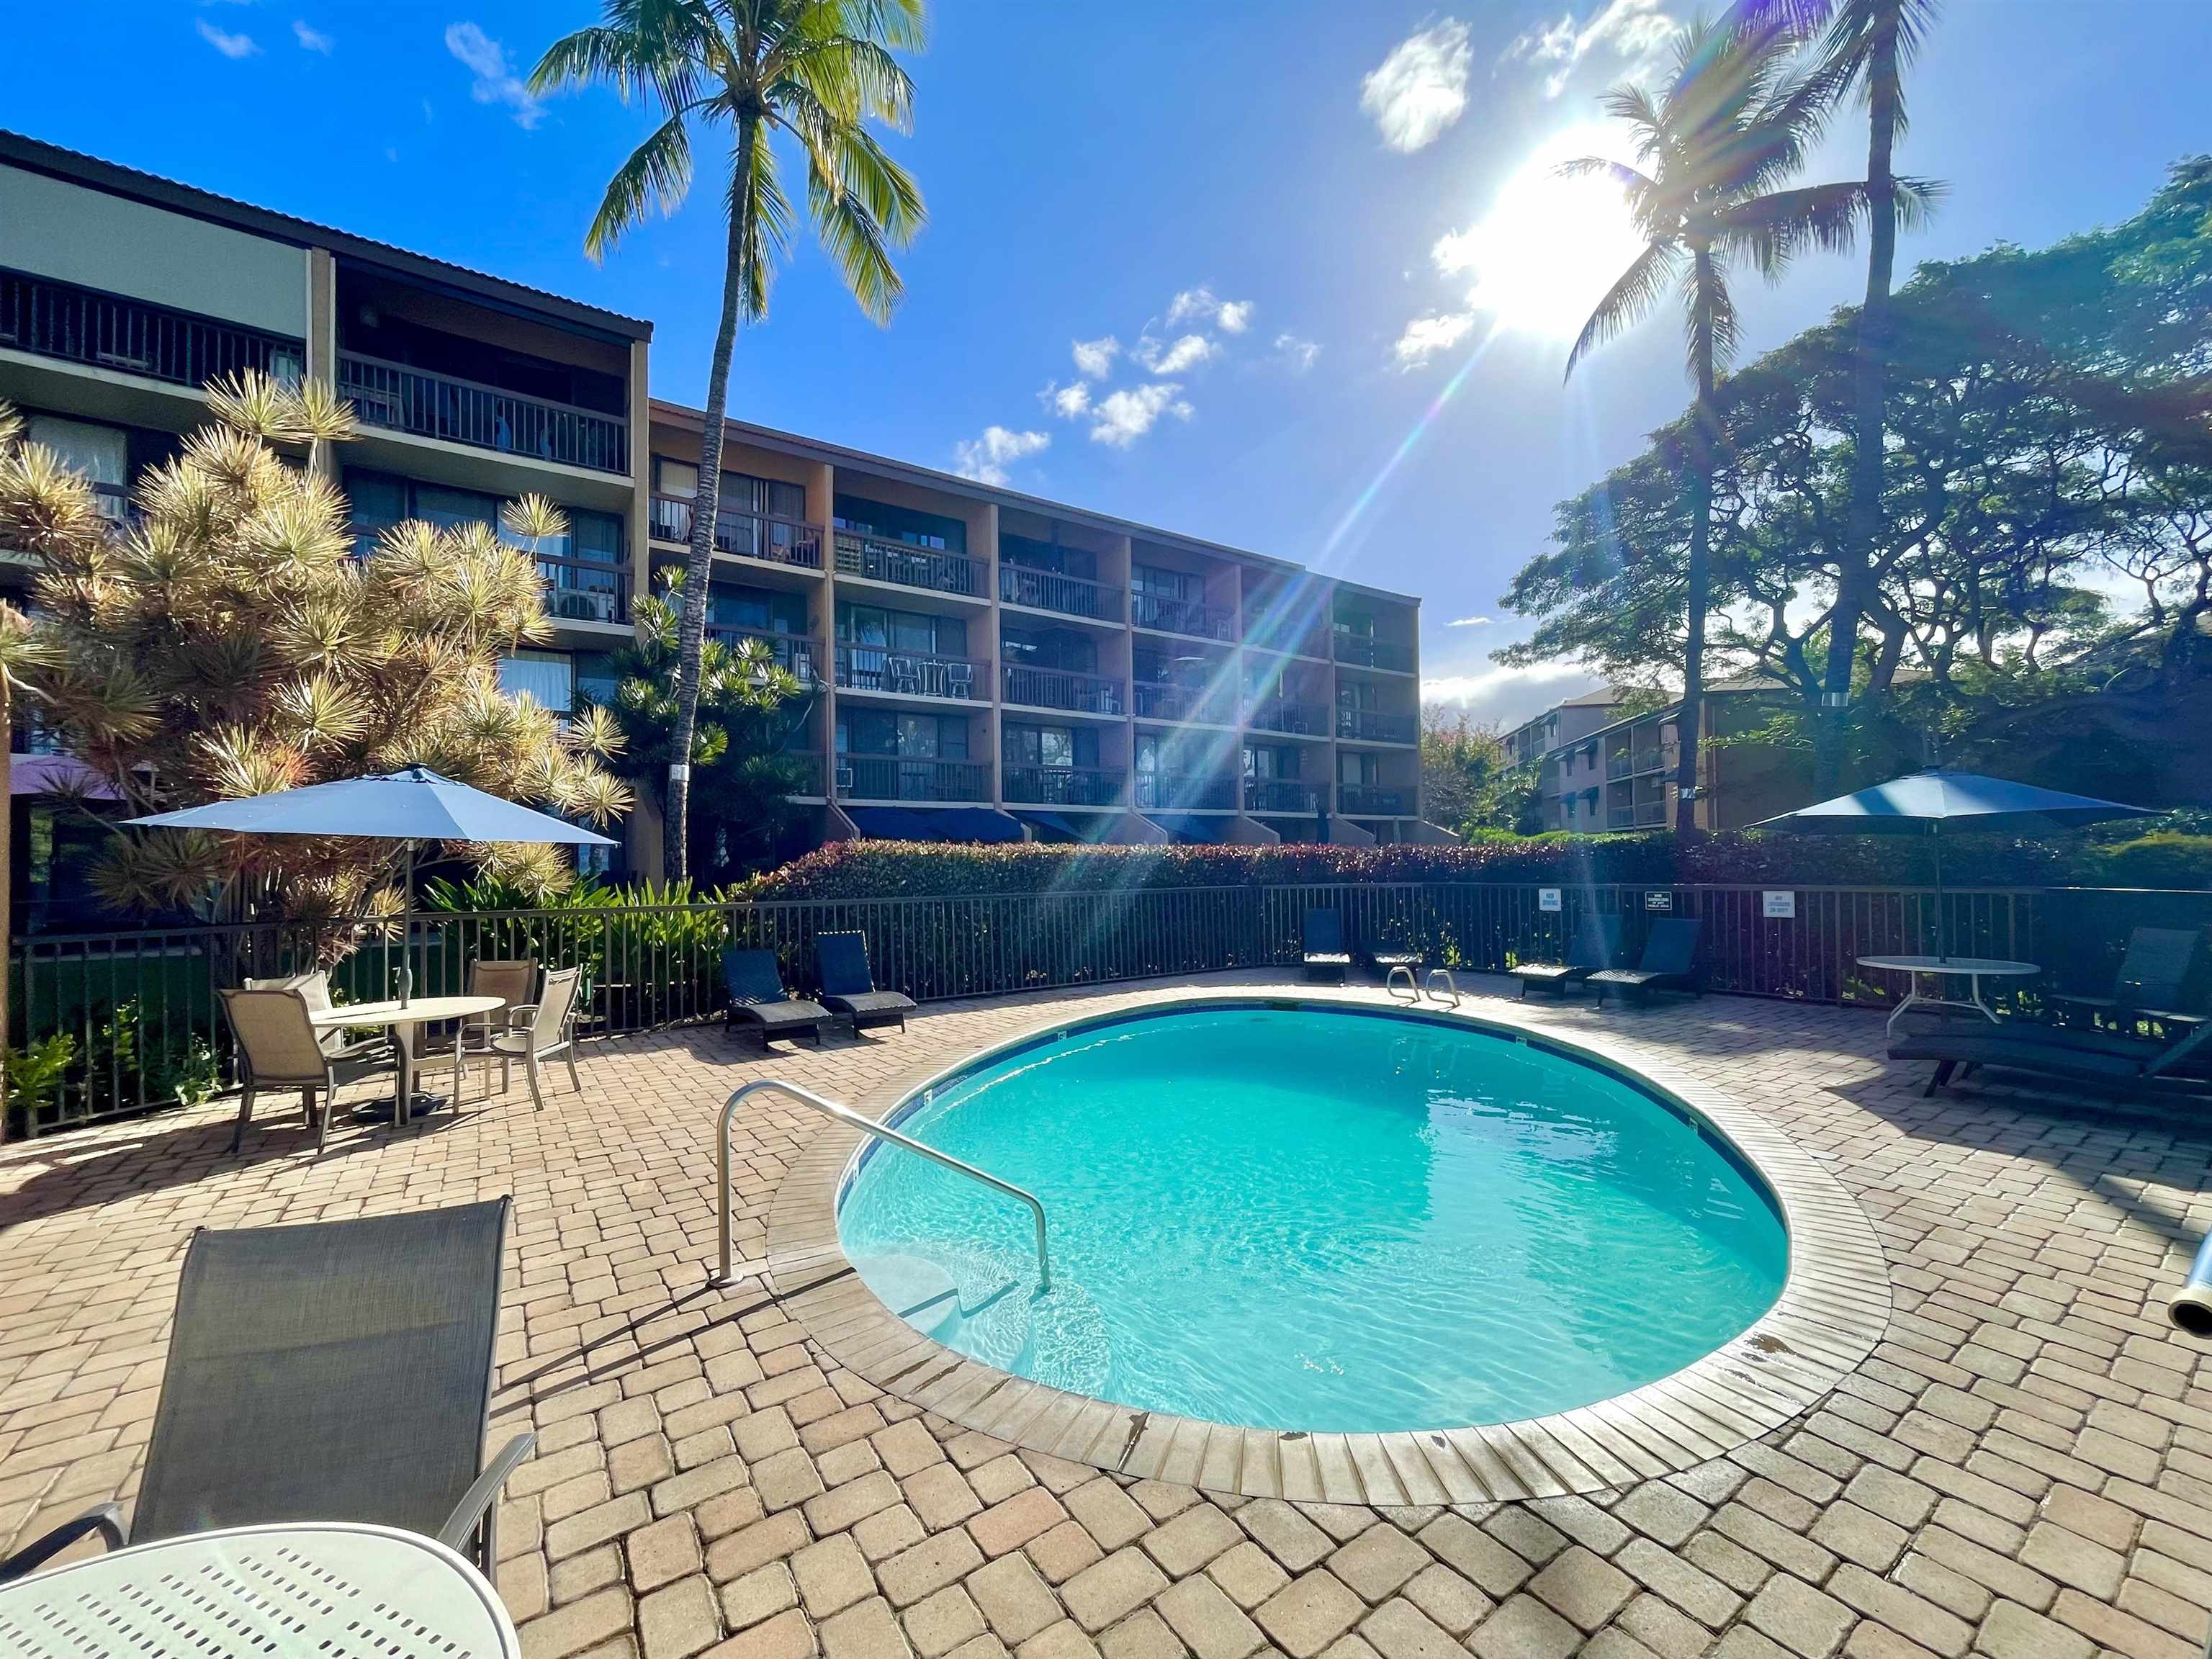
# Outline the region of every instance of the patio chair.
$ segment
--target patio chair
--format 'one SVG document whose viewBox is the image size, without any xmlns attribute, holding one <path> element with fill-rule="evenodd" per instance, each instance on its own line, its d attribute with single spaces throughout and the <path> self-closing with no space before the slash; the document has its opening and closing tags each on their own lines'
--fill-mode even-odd
<svg viewBox="0 0 2212 1659">
<path fill-rule="evenodd" d="M 484 1464 L 508 1199 L 335 1223 L 194 1233 L 183 1266 L 165 1369 L 133 1517 L 126 1533 L 120 1504 L 106 1504 L 50 1533 L 0 1564 L 0 1582 L 23 1576 L 80 1539 L 99 1534 L 111 1548 L 215 1529 L 304 1519 L 385 1525 L 435 1538 L 489 1571 L 495 1560 L 495 1501 L 513 1469 L 535 1448 L 535 1435 L 520 1432 Z M 94 1640 L 86 1652 L 118 1650 Z"/>
<path fill-rule="evenodd" d="M 327 971 L 318 970 L 283 976 L 249 977 L 243 981 L 244 988 L 251 990 L 283 990 L 297 992 L 307 1003 L 311 1013 L 328 1012 L 334 1006 Z M 343 1030 L 335 1030 L 321 1032 L 320 1044 L 326 1051 L 345 1046 L 346 1039 Z"/>
<path fill-rule="evenodd" d="M 2108 1032 L 2075 1030 L 2008 1020 L 1997 1024 L 1946 1020 L 1909 1030 L 1892 1042 L 1887 1053 L 1893 1060 L 1931 1060 L 1937 1062 L 1923 1094 L 1930 1097 L 1961 1072 L 1984 1067 L 2123 1095 L 2200 1098 L 2212 1094 L 2212 1024 L 2203 1024 L 2177 1043 L 2160 1044 Z"/>
<path fill-rule="evenodd" d="M 1364 942 L 1359 954 L 1364 965 L 1372 975 L 1387 982 L 1393 972 L 1402 969 L 1410 976 L 1419 969 L 1425 960 L 1424 952 L 1402 944 L 1379 944 Z"/>
<path fill-rule="evenodd" d="M 898 991 L 878 990 L 874 985 L 865 934 L 856 932 L 823 933 L 817 939 L 817 959 L 823 986 L 822 1006 L 850 1018 L 855 1035 L 868 1028 L 893 1024 L 904 1030 L 907 1015 L 916 1009 L 915 1000 Z"/>
<path fill-rule="evenodd" d="M 1618 915 L 1583 915 L 1565 963 L 1522 962 L 1507 970 L 1520 981 L 1520 998 L 1525 1000 L 1532 985 L 1548 988 L 1555 998 L 1563 1000 L 1570 986 L 1613 966 L 1621 951 L 1621 921 Z"/>
<path fill-rule="evenodd" d="M 538 966 L 534 958 L 501 959 L 479 957 L 471 963 L 466 982 L 467 994 L 498 996 L 500 1007 L 462 1019 L 453 1037 L 434 1036 L 425 1025 L 411 1027 L 410 1067 L 416 1073 L 441 1070 L 453 1071 L 457 1101 L 463 1072 L 471 1063 L 483 1066 L 488 1079 L 493 1064 L 501 1066 L 501 1093 L 511 1088 L 513 1057 L 495 1051 L 494 1040 L 509 1030 L 514 1011 L 531 1003 L 538 990 Z"/>
<path fill-rule="evenodd" d="M 1344 945 L 1340 913 L 1334 908 L 1314 908 L 1304 911 L 1302 919 L 1303 969 L 1308 981 L 1332 981 L 1340 984 L 1345 981 L 1352 959 Z"/>
<path fill-rule="evenodd" d="M 791 998 L 781 985 L 775 954 L 771 950 L 726 948 L 721 960 L 728 999 L 725 1014 L 725 1033 L 741 1022 L 757 1030 L 764 1050 L 775 1037 L 809 1036 L 820 1045 L 820 1027 L 831 1018 L 830 1011 L 815 1002 Z"/>
<path fill-rule="evenodd" d="M 944 666 L 947 695 L 957 699 L 972 699 L 974 693 L 974 665 L 968 661 L 950 662 Z"/>
<path fill-rule="evenodd" d="M 521 1059 L 534 1109 L 542 1111 L 544 1104 L 541 1085 L 541 1062 L 557 1057 L 564 1059 L 574 1091 L 581 1093 L 574 1055 L 574 1032 L 581 969 L 572 968 L 547 972 L 538 1002 L 514 1006 L 507 1028 L 490 1036 L 489 1053 L 501 1060 L 503 1076 L 510 1076 L 513 1060 Z"/>
<path fill-rule="evenodd" d="M 222 991 L 223 1006 L 238 1047 L 241 1101 L 230 1151 L 238 1154 L 258 1094 L 262 1090 L 301 1090 L 303 1117 L 317 1126 L 315 1147 L 319 1152 L 326 1143 L 335 1094 L 342 1085 L 385 1073 L 398 1073 L 398 1055 L 388 1036 L 325 1046 L 330 1033 L 319 1031 L 312 1022 L 307 994 L 297 989 L 243 988 Z M 319 1117 L 316 1114 L 317 1092 L 322 1093 Z"/>
<path fill-rule="evenodd" d="M 1607 989 L 1644 1003 L 1655 988 L 1682 988 L 1701 996 L 1702 986 L 1694 956 L 1701 929 L 1701 919 L 1667 917 L 1652 921 L 1639 964 L 1634 969 L 1606 969 L 1586 975 L 1586 982 L 1592 987 L 1601 1008 Z"/>
<path fill-rule="evenodd" d="M 2202 933 L 2197 930 L 2141 927 L 2133 929 L 2109 996 L 2051 994 L 2048 1000 L 2056 1008 L 2087 1015 L 2093 1026 L 2101 1015 L 2129 1024 L 2138 1019 L 2194 1023 L 2203 1020 Z"/>
<path fill-rule="evenodd" d="M 923 689 L 919 663 L 915 657 L 895 654 L 887 659 L 885 673 L 886 689 L 896 693 L 919 695 Z"/>
</svg>

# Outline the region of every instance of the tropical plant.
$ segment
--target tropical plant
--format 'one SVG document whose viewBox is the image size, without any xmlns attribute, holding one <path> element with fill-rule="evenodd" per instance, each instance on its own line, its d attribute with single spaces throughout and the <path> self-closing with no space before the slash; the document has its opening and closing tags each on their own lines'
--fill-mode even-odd
<svg viewBox="0 0 2212 1659">
<path fill-rule="evenodd" d="M 1537 770 L 1534 764 L 1513 767 L 1498 729 L 1477 723 L 1465 709 L 1433 702 L 1421 708 L 1419 739 L 1421 769 L 1420 799 L 1431 819 L 1465 836 L 1492 830 L 1532 836 L 1543 830 Z"/>
<path fill-rule="evenodd" d="M 1604 108 L 1634 133 L 1637 165 L 1589 155 L 1563 164 L 1567 175 L 1598 174 L 1618 183 L 1644 248 L 1595 307 L 1569 353 L 1567 376 L 1591 349 L 1641 320 L 1670 287 L 1679 285 L 1684 307 L 1688 370 L 1697 394 L 1678 459 L 1692 529 L 1682 599 L 1686 616 L 1676 830 L 1686 836 L 1697 832 L 1698 748 L 1708 603 L 1711 504 L 1716 454 L 1715 390 L 1738 342 L 1737 314 L 1727 285 L 1729 265 L 1747 259 L 1771 281 L 1804 246 L 1846 247 L 1863 203 L 1863 185 L 1851 182 L 1778 189 L 1798 167 L 1818 129 L 1823 84 L 1789 74 L 1788 61 L 1797 40 L 1784 19 L 1724 27 L 1701 22 L 1675 37 L 1673 70 L 1656 97 L 1638 82 L 1624 82 L 1605 95 Z"/>
<path fill-rule="evenodd" d="M 55 1032 L 23 1048 L 5 1050 L 3 1069 L 9 1087 L 9 1106 L 22 1114 L 27 1127 L 36 1124 L 40 1115 L 54 1104 L 77 1057 L 76 1038 L 69 1032 Z"/>
<path fill-rule="evenodd" d="M 7 754 L 0 754 L 0 804 L 11 800 L 13 738 L 15 696 L 28 689 L 25 679 L 31 667 L 46 658 L 45 644 L 33 634 L 27 618 L 12 605 L 0 600 L 0 732 L 8 733 Z M 0 811 L 0 947 L 12 938 L 10 913 L 12 882 L 5 878 L 13 870 L 12 811 Z M 20 416 L 10 406 L 0 403 L 0 459 L 19 446 L 25 429 Z M 0 1054 L 7 1052 L 9 952 L 0 948 Z M 12 1074 L 0 1066 L 0 1143 L 7 1138 L 8 1091 Z"/>
<path fill-rule="evenodd" d="M 674 881 L 689 874 L 690 750 L 702 690 L 706 606 L 718 509 L 729 374 L 738 326 L 765 316 L 775 265 L 788 252 L 793 213 L 779 177 L 778 135 L 793 139 L 806 158 L 808 215 L 824 248 L 866 315 L 885 324 L 903 290 L 890 253 L 910 242 L 926 216 L 918 187 L 868 130 L 872 120 L 903 131 L 911 122 L 912 84 L 891 53 L 921 49 L 926 34 L 924 0 L 604 0 L 601 22 L 555 41 L 535 68 L 530 85 L 537 92 L 604 82 L 624 99 L 650 98 L 665 118 L 612 175 L 584 241 L 596 260 L 653 209 L 672 213 L 692 183 L 694 129 L 726 130 L 731 149 L 722 297 L 707 389 L 684 594 L 678 623 L 674 728 L 665 780 L 665 873 Z"/>
<path fill-rule="evenodd" d="M 604 824 L 629 808 L 631 792 L 599 763 L 620 744 L 611 720 L 588 716 L 563 728 L 550 712 L 498 689 L 499 659 L 545 633 L 535 548 L 566 531 L 559 513 L 540 497 L 509 507 L 504 542 L 488 525 L 443 529 L 414 521 L 384 531 L 368 557 L 357 556 L 345 498 L 298 453 L 350 436 L 351 414 L 318 381 L 295 389 L 250 374 L 209 388 L 212 421 L 140 480 L 126 525 L 101 516 L 88 483 L 46 448 L 15 441 L 0 447 L 0 536 L 39 562 L 33 639 L 42 658 L 26 671 L 58 741 L 135 816 L 418 764 L 501 795 Z M 317 923 L 398 912 L 396 844 L 347 838 L 262 837 L 125 830 L 113 824 L 94 882 L 110 904 L 137 911 L 173 908 Z M 548 848 L 456 848 L 547 886 L 567 878 Z M 348 941 L 342 927 L 324 943 L 334 953 Z"/>
</svg>

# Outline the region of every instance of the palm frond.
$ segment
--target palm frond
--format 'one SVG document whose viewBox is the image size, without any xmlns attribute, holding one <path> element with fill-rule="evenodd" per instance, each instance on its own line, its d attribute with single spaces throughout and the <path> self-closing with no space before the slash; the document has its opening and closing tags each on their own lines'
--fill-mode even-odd
<svg viewBox="0 0 2212 1659">
<path fill-rule="evenodd" d="M 1569 352 L 1564 379 L 1570 379 L 1583 356 L 1634 325 L 1650 311 L 1659 295 L 1680 270 L 1681 251 L 1670 242 L 1653 242 L 1641 252 L 1595 307 Z"/>
<path fill-rule="evenodd" d="M 609 180 L 585 238 L 585 252 L 597 263 L 628 230 L 641 222 L 649 210 L 657 210 L 665 216 L 675 211 L 688 193 L 693 168 L 685 107 L 679 107 L 623 161 Z"/>
<path fill-rule="evenodd" d="M 1714 215 L 1716 246 L 1747 255 L 1769 280 L 1778 278 L 1791 259 L 1809 246 L 1828 252 L 1848 252 L 1869 207 L 1865 186 L 1856 181 L 1815 185 L 1771 192 L 1729 205 Z"/>
</svg>

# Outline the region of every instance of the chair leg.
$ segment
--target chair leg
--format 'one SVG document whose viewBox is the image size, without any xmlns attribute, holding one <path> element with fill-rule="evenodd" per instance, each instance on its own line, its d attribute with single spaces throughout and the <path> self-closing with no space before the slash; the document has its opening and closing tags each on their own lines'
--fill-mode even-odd
<svg viewBox="0 0 2212 1659">
<path fill-rule="evenodd" d="M 502 1057 L 500 1062 L 501 1082 L 501 1089 L 502 1095 L 512 1091 L 512 1058 Z"/>
<path fill-rule="evenodd" d="M 1956 1066 L 1956 1061 L 1946 1060 L 1939 1062 L 1923 1091 L 1923 1098 L 1932 1097 L 1939 1089 L 1948 1084 Z"/>
<path fill-rule="evenodd" d="M 567 1069 L 571 1080 L 572 1089 L 574 1092 L 580 1093 L 580 1079 L 574 1056 L 573 1042 L 563 1049 L 563 1056 Z"/>
<path fill-rule="evenodd" d="M 251 1121 L 256 1088 L 249 1079 L 241 1085 L 240 1104 L 230 1152 L 236 1156 L 241 1150 L 244 1133 Z"/>
<path fill-rule="evenodd" d="M 325 1145 L 331 1124 L 337 1090 L 334 1085 L 322 1091 L 322 1103 L 316 1135 L 316 1151 L 319 1154 Z"/>
<path fill-rule="evenodd" d="M 526 1078 L 535 1109 L 541 1112 L 545 1109 L 540 1083 L 539 1065 L 536 1055 L 533 1052 L 525 1055 Z"/>
<path fill-rule="evenodd" d="M 318 1091 L 312 1085 L 302 1090 L 301 1109 L 303 1127 L 313 1127 L 315 1122 Z"/>
</svg>

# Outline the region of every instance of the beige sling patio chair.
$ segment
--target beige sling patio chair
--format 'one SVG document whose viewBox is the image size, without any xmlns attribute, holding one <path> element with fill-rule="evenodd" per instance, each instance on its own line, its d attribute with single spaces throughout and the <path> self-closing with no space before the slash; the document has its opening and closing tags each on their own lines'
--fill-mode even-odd
<svg viewBox="0 0 2212 1659">
<path fill-rule="evenodd" d="M 514 1009 L 532 1003 L 536 993 L 539 967 L 534 958 L 478 958 L 471 963 L 466 982 L 467 995 L 500 997 L 501 1006 L 485 1013 L 468 1016 L 459 1023 L 459 1030 L 439 1034 L 424 1026 L 415 1026 L 410 1053 L 411 1067 L 418 1076 L 426 1072 L 453 1072 L 456 1104 L 459 1103 L 463 1076 L 470 1065 L 483 1066 L 488 1094 L 489 1072 L 495 1063 L 501 1069 L 500 1093 L 512 1086 L 512 1059 L 493 1050 L 492 1040 L 509 1029 Z"/>
<path fill-rule="evenodd" d="M 245 978 L 244 988 L 250 990 L 282 990 L 296 992 L 303 998 L 312 1013 L 328 1012 L 334 1006 L 327 971 L 318 970 L 284 976 Z M 326 1052 L 346 1047 L 348 1040 L 343 1030 L 323 1030 L 319 1042 Z"/>
<path fill-rule="evenodd" d="M 301 1091 L 303 1114 L 317 1125 L 316 1148 L 319 1152 L 326 1140 L 335 1095 L 343 1085 L 387 1072 L 397 1074 L 398 1057 L 388 1036 L 329 1048 L 310 1018 L 310 1003 L 302 990 L 280 988 L 239 988 L 222 991 L 225 1011 L 237 1042 L 240 1078 L 240 1107 L 230 1151 L 239 1152 L 258 1091 L 268 1089 Z M 319 1117 L 316 1112 L 318 1091 L 321 1092 Z"/>
<path fill-rule="evenodd" d="M 574 1031 L 581 969 L 573 968 L 547 972 L 538 1003 L 514 1007 L 507 1030 L 492 1036 L 489 1052 L 509 1064 L 517 1058 L 524 1062 L 526 1081 L 536 1109 L 544 1110 L 540 1063 L 558 1055 L 565 1060 L 573 1088 L 580 1093 L 580 1081 L 574 1058 Z"/>
</svg>

